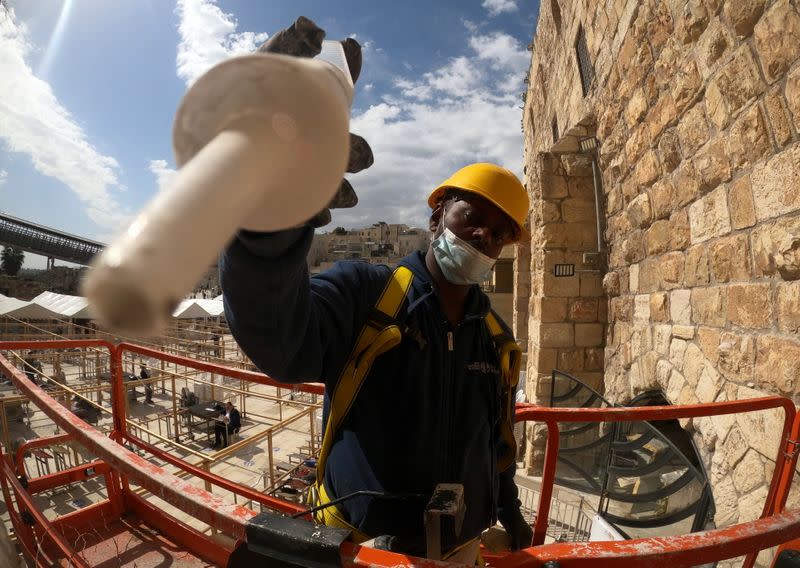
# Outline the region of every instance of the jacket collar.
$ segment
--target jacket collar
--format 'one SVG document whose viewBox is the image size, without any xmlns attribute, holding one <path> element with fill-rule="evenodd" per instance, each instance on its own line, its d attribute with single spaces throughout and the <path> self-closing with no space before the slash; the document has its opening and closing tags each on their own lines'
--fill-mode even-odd
<svg viewBox="0 0 800 568">
<path fill-rule="evenodd" d="M 425 262 L 426 251 L 416 251 L 401 260 L 399 264 L 410 269 L 414 275 L 414 280 L 412 286 L 414 294 L 409 300 L 408 313 L 412 312 L 417 306 L 425 301 L 433 301 L 439 304 L 435 294 L 435 284 Z M 477 285 L 473 285 L 467 298 L 464 321 L 477 317 L 482 318 L 490 311 L 490 301 Z"/>
</svg>

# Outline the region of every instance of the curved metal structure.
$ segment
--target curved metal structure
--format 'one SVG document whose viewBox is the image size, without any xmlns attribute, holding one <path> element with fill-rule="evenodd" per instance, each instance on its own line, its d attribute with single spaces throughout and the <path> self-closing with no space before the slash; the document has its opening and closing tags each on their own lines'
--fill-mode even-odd
<svg viewBox="0 0 800 568">
<path fill-rule="evenodd" d="M 37 224 L 2 213 L 0 213 L 0 245 L 5 245 L 43 256 L 84 265 L 88 265 L 94 256 L 103 249 L 106 245 L 102 243 L 74 235 L 55 229 Z"/>
</svg>

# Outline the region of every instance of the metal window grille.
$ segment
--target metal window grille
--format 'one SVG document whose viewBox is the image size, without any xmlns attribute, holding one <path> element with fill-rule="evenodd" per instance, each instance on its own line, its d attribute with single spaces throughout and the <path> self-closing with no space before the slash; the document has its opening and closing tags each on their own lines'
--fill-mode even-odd
<svg viewBox="0 0 800 568">
<path fill-rule="evenodd" d="M 584 31 L 581 25 L 579 28 L 575 46 L 578 64 L 582 85 L 582 91 L 585 98 L 587 94 L 594 76 L 594 72 L 587 46 Z"/>
<path fill-rule="evenodd" d="M 559 130 L 557 118 L 555 115 L 553 118 L 552 125 L 552 129 L 553 143 L 557 142 L 559 138 Z"/>
</svg>

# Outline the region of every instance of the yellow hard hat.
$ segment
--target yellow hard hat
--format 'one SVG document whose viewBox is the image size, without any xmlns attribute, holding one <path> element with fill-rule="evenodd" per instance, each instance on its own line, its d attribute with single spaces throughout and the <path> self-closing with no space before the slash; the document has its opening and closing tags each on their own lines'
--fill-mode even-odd
<svg viewBox="0 0 800 568">
<path fill-rule="evenodd" d="M 515 175 L 508 169 L 489 163 L 476 163 L 463 167 L 433 190 L 428 199 L 428 204 L 432 209 L 437 206 L 447 189 L 456 188 L 479 195 L 492 203 L 508 215 L 517 227 L 519 235 L 528 237 L 528 232 L 525 228 L 525 222 L 528 216 L 529 200 L 526 189 Z"/>
</svg>

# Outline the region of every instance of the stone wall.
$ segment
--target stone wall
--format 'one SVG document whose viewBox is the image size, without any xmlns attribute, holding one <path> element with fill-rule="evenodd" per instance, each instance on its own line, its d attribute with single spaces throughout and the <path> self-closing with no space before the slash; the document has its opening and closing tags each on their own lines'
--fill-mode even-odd
<svg viewBox="0 0 800 568">
<path fill-rule="evenodd" d="M 795 0 L 542 0 L 524 108 L 526 185 L 532 197 L 528 367 L 529 395 L 538 393 L 549 367 L 565 364 L 560 353 L 543 355 L 546 342 L 565 340 L 572 310 L 557 298 L 568 289 L 582 291 L 584 272 L 553 290 L 546 289 L 555 257 L 581 265 L 577 252 L 587 249 L 596 220 L 588 203 L 570 203 L 572 186 L 582 174 L 566 170 L 584 154 L 579 146 L 582 139 L 595 136 L 600 145 L 597 157 L 602 184 L 603 288 L 596 312 L 587 304 L 595 326 L 606 320 L 603 356 L 591 354 L 592 363 L 602 365 L 606 397 L 621 404 L 644 390 L 660 389 L 673 404 L 739 399 L 773 393 L 800 400 L 800 7 Z M 693 435 L 713 483 L 718 527 L 758 517 L 778 446 L 779 416 L 768 413 L 686 421 L 685 426 Z M 584 96 L 575 48 L 582 29 L 594 73 Z M 586 346 L 579 376 L 592 376 L 586 365 L 595 343 Z"/>
</svg>

